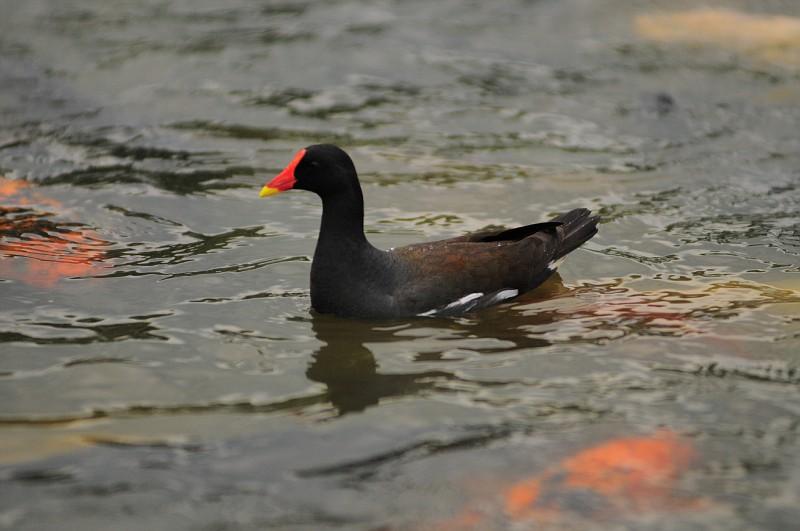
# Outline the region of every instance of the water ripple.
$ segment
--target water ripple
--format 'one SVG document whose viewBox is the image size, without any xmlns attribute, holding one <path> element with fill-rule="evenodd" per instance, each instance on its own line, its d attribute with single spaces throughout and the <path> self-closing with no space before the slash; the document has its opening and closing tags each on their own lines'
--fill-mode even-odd
<svg viewBox="0 0 800 531">
<path fill-rule="evenodd" d="M 143 249 L 139 243 L 129 244 L 127 249 L 115 249 L 112 255 L 117 258 L 135 257 L 131 261 L 121 262 L 109 276 L 120 276 L 150 274 L 170 275 L 168 273 L 125 269 L 130 267 L 147 268 L 166 265 L 171 266 L 192 262 L 198 257 L 243 245 L 244 239 L 265 237 L 264 227 L 260 226 L 235 228 L 225 232 L 209 235 L 187 230 L 180 235 L 193 240 L 188 242 L 172 243 L 156 246 L 149 244 Z M 281 258 L 258 261 L 255 266 L 260 267 L 267 264 L 269 260 L 285 260 Z M 138 217 L 146 217 L 150 219 L 150 215 L 146 214 Z M 250 267 L 248 263 L 242 267 Z M 239 266 L 233 265 L 234 269 Z"/>
<path fill-rule="evenodd" d="M 560 325 L 552 330 L 541 326 L 529 329 L 538 331 L 542 338 L 554 342 L 565 342 L 586 341 L 602 343 L 632 335 L 645 336 L 684 337 L 714 333 L 714 321 L 744 318 L 751 310 L 771 305 L 800 303 L 800 292 L 747 281 L 735 280 L 716 282 L 687 289 L 638 291 L 624 285 L 621 278 L 607 283 L 585 283 L 573 291 L 576 296 L 588 301 L 575 307 L 549 311 L 553 312 L 552 320 Z M 520 307 L 527 316 L 541 318 L 543 313 L 534 305 Z M 585 295 L 594 295 L 587 299 Z M 759 327 L 762 333 L 767 331 Z"/>
<path fill-rule="evenodd" d="M 655 367 L 655 370 L 689 374 L 697 376 L 715 378 L 740 378 L 754 381 L 796 385 L 800 384 L 800 368 L 784 362 L 776 362 L 768 364 L 744 363 L 740 360 L 734 361 L 719 361 L 695 363 L 680 367 Z"/>
<path fill-rule="evenodd" d="M 129 322 L 102 324 L 85 324 L 35 321 L 27 323 L 19 323 L 11 330 L 0 330 L 0 343 L 23 343 L 41 345 L 75 345 L 132 340 L 144 340 L 167 341 L 172 340 L 160 328 L 149 322 L 133 321 Z"/>
</svg>

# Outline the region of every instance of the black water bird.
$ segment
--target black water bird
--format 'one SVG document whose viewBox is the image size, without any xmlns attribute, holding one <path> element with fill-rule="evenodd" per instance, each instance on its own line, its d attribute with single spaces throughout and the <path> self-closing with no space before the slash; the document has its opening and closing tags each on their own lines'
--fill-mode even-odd
<svg viewBox="0 0 800 531">
<path fill-rule="evenodd" d="M 291 189 L 307 190 L 318 194 L 322 201 L 322 218 L 311 270 L 311 302 L 315 311 L 348 317 L 377 318 L 458 315 L 478 310 L 511 299 L 540 285 L 554 272 L 563 258 L 596 234 L 598 219 L 587 209 L 579 208 L 558 216 L 550 221 L 503 230 L 485 230 L 450 239 L 410 245 L 383 251 L 371 245 L 363 232 L 364 209 L 363 196 L 354 164 L 346 152 L 334 145 L 319 144 L 300 150 L 286 168 L 261 189 L 261 198 Z"/>
</svg>

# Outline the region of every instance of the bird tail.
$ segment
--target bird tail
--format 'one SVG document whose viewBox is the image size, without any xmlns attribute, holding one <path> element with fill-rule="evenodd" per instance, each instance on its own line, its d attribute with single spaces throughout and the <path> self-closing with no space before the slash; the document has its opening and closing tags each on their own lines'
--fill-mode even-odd
<svg viewBox="0 0 800 531">
<path fill-rule="evenodd" d="M 570 211 L 551 220 L 562 224 L 557 230 L 560 237 L 559 247 L 555 254 L 555 259 L 558 260 L 574 250 L 590 239 L 598 232 L 597 225 L 599 221 L 599 216 L 592 216 L 590 210 L 583 208 L 579 208 Z"/>
</svg>

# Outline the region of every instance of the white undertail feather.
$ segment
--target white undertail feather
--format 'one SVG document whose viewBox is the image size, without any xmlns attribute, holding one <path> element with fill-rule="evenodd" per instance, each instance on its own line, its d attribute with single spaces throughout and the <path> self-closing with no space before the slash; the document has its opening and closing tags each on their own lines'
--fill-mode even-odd
<svg viewBox="0 0 800 531">
<path fill-rule="evenodd" d="M 562 257 L 558 259 L 550 261 L 547 265 L 547 269 L 554 271 L 562 264 L 566 257 Z"/>
</svg>

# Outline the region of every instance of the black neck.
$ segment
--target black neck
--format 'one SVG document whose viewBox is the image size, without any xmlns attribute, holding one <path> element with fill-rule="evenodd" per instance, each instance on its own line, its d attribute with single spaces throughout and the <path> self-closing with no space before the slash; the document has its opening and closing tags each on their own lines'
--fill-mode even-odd
<svg viewBox="0 0 800 531">
<path fill-rule="evenodd" d="M 334 195 L 323 197 L 323 209 L 318 244 L 318 248 L 330 246 L 337 247 L 344 245 L 358 245 L 367 244 L 363 226 L 364 211 L 363 198 L 360 188 L 343 191 Z"/>
</svg>

